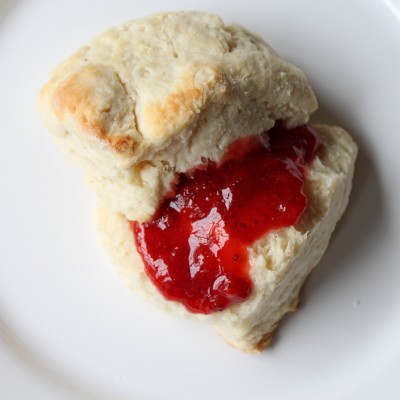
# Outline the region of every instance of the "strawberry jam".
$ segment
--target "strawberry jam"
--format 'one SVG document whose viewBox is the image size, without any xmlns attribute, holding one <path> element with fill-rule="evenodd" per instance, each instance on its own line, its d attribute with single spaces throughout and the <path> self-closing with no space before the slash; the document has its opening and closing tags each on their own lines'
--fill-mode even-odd
<svg viewBox="0 0 400 400">
<path fill-rule="evenodd" d="M 319 135 L 312 127 L 304 125 L 288 130 L 278 123 L 274 128 L 264 134 L 240 139 L 232 144 L 220 164 L 209 162 L 206 166 L 181 175 L 174 194 L 165 199 L 151 221 L 143 223 L 131 222 L 138 250 L 143 260 L 147 274 L 166 299 L 179 301 L 191 312 L 206 314 L 224 309 L 233 304 L 246 300 L 251 293 L 252 283 L 249 273 L 248 247 L 271 230 L 296 224 L 306 208 L 307 199 L 303 189 L 307 164 L 312 161 L 320 145 Z"/>
</svg>

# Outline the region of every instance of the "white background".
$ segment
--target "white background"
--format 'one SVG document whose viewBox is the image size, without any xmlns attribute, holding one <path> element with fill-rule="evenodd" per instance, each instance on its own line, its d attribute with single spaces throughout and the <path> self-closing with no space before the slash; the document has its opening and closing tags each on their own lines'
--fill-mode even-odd
<svg viewBox="0 0 400 400">
<path fill-rule="evenodd" d="M 398 1 L 358 0 L 323 1 L 317 0 L 175 1 L 61 0 L 4 1 L 0 2 L 0 394 L 1 400 L 50 399 L 118 400 L 137 399 L 347 399 L 400 399 L 400 250 L 400 187 L 399 182 L 400 160 L 400 6 Z M 85 187 L 82 174 L 52 142 L 37 116 L 35 96 L 54 65 L 108 26 L 155 12 L 182 9 L 206 10 L 220 14 L 226 22 L 238 22 L 261 35 L 285 57 L 305 70 L 321 104 L 315 120 L 340 124 L 352 133 L 360 147 L 353 192 L 350 205 L 323 260 L 306 285 L 301 310 L 284 321 L 272 346 L 259 356 L 246 355 L 224 344 L 207 326 L 170 317 L 144 303 L 126 288 L 113 273 L 110 263 L 97 241 L 93 223 L 94 195 Z"/>
</svg>

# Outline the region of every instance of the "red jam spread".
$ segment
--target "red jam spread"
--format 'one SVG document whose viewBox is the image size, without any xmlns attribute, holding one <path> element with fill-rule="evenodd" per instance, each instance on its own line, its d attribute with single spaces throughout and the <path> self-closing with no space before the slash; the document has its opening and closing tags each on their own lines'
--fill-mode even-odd
<svg viewBox="0 0 400 400">
<path fill-rule="evenodd" d="M 179 176 L 179 181 L 173 194 L 165 199 L 151 221 L 143 223 L 131 222 L 138 250 L 144 262 L 146 272 L 165 298 L 181 302 L 189 311 L 206 314 L 224 309 L 233 304 L 246 300 L 251 293 L 252 283 L 249 273 L 249 262 L 248 247 L 271 230 L 296 224 L 307 206 L 307 199 L 303 189 L 307 164 L 312 161 L 320 145 L 319 135 L 312 127 L 304 125 L 289 130 L 279 123 L 273 129 L 261 135 L 251 136 L 237 140 L 229 148 L 221 163 L 210 162 L 205 166 Z"/>
</svg>

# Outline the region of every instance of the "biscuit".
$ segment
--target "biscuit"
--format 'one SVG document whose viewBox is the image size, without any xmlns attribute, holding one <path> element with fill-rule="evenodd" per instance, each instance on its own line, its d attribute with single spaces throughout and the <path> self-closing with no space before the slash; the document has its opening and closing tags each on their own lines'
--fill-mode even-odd
<svg viewBox="0 0 400 400">
<path fill-rule="evenodd" d="M 58 142 L 85 169 L 88 181 L 107 205 L 116 212 L 124 214 L 131 220 L 146 221 L 153 215 L 161 200 L 169 190 L 177 173 L 199 166 L 205 159 L 218 160 L 231 142 L 242 136 L 261 133 L 271 128 L 278 119 L 290 127 L 307 122 L 311 113 L 317 108 L 316 98 L 303 72 L 285 61 L 262 39 L 238 25 L 225 25 L 218 16 L 200 12 L 178 12 L 159 14 L 111 28 L 93 40 L 55 68 L 50 79 L 38 96 L 39 109 L 43 120 Z"/>
<path fill-rule="evenodd" d="M 279 322 L 287 313 L 296 310 L 300 290 L 306 278 L 320 260 L 328 245 L 330 237 L 348 202 L 357 152 L 357 147 L 348 133 L 341 128 L 320 125 L 316 127 L 322 137 L 323 145 L 306 173 L 305 189 L 309 202 L 306 211 L 296 225 L 269 232 L 257 241 L 248 249 L 250 261 L 250 273 L 254 286 L 251 296 L 244 302 L 233 305 L 225 310 L 206 315 L 189 313 L 182 304 L 174 301 L 168 301 L 161 295 L 145 273 L 143 262 L 136 249 L 131 228 L 125 217 L 103 206 L 99 207 L 97 215 L 98 229 L 102 242 L 114 261 L 118 272 L 133 290 L 160 308 L 180 316 L 200 319 L 211 324 L 227 343 L 243 351 L 251 353 L 258 352 L 268 345 Z"/>
</svg>

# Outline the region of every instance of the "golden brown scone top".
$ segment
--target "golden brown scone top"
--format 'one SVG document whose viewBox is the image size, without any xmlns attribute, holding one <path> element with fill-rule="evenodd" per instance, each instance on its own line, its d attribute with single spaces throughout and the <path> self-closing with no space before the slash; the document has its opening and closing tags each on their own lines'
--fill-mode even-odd
<svg viewBox="0 0 400 400">
<path fill-rule="evenodd" d="M 247 110 L 256 104 L 256 108 L 265 107 L 265 122 L 246 122 L 247 134 L 255 133 L 273 125 L 273 120 L 284 119 L 290 126 L 307 121 L 310 113 L 316 108 L 316 99 L 302 72 L 284 61 L 261 39 L 239 26 L 225 26 L 221 19 L 214 15 L 197 12 L 180 12 L 159 14 L 112 28 L 102 34 L 58 66 L 54 71 L 51 78 L 38 96 L 42 116 L 49 129 L 56 134 L 72 133 L 90 140 L 123 156 L 138 160 L 142 159 L 164 147 L 181 135 L 191 134 L 198 124 L 211 123 L 207 115 L 217 103 L 222 112 L 225 105 L 235 108 L 237 114 L 243 111 L 243 118 L 254 118 Z"/>
</svg>

